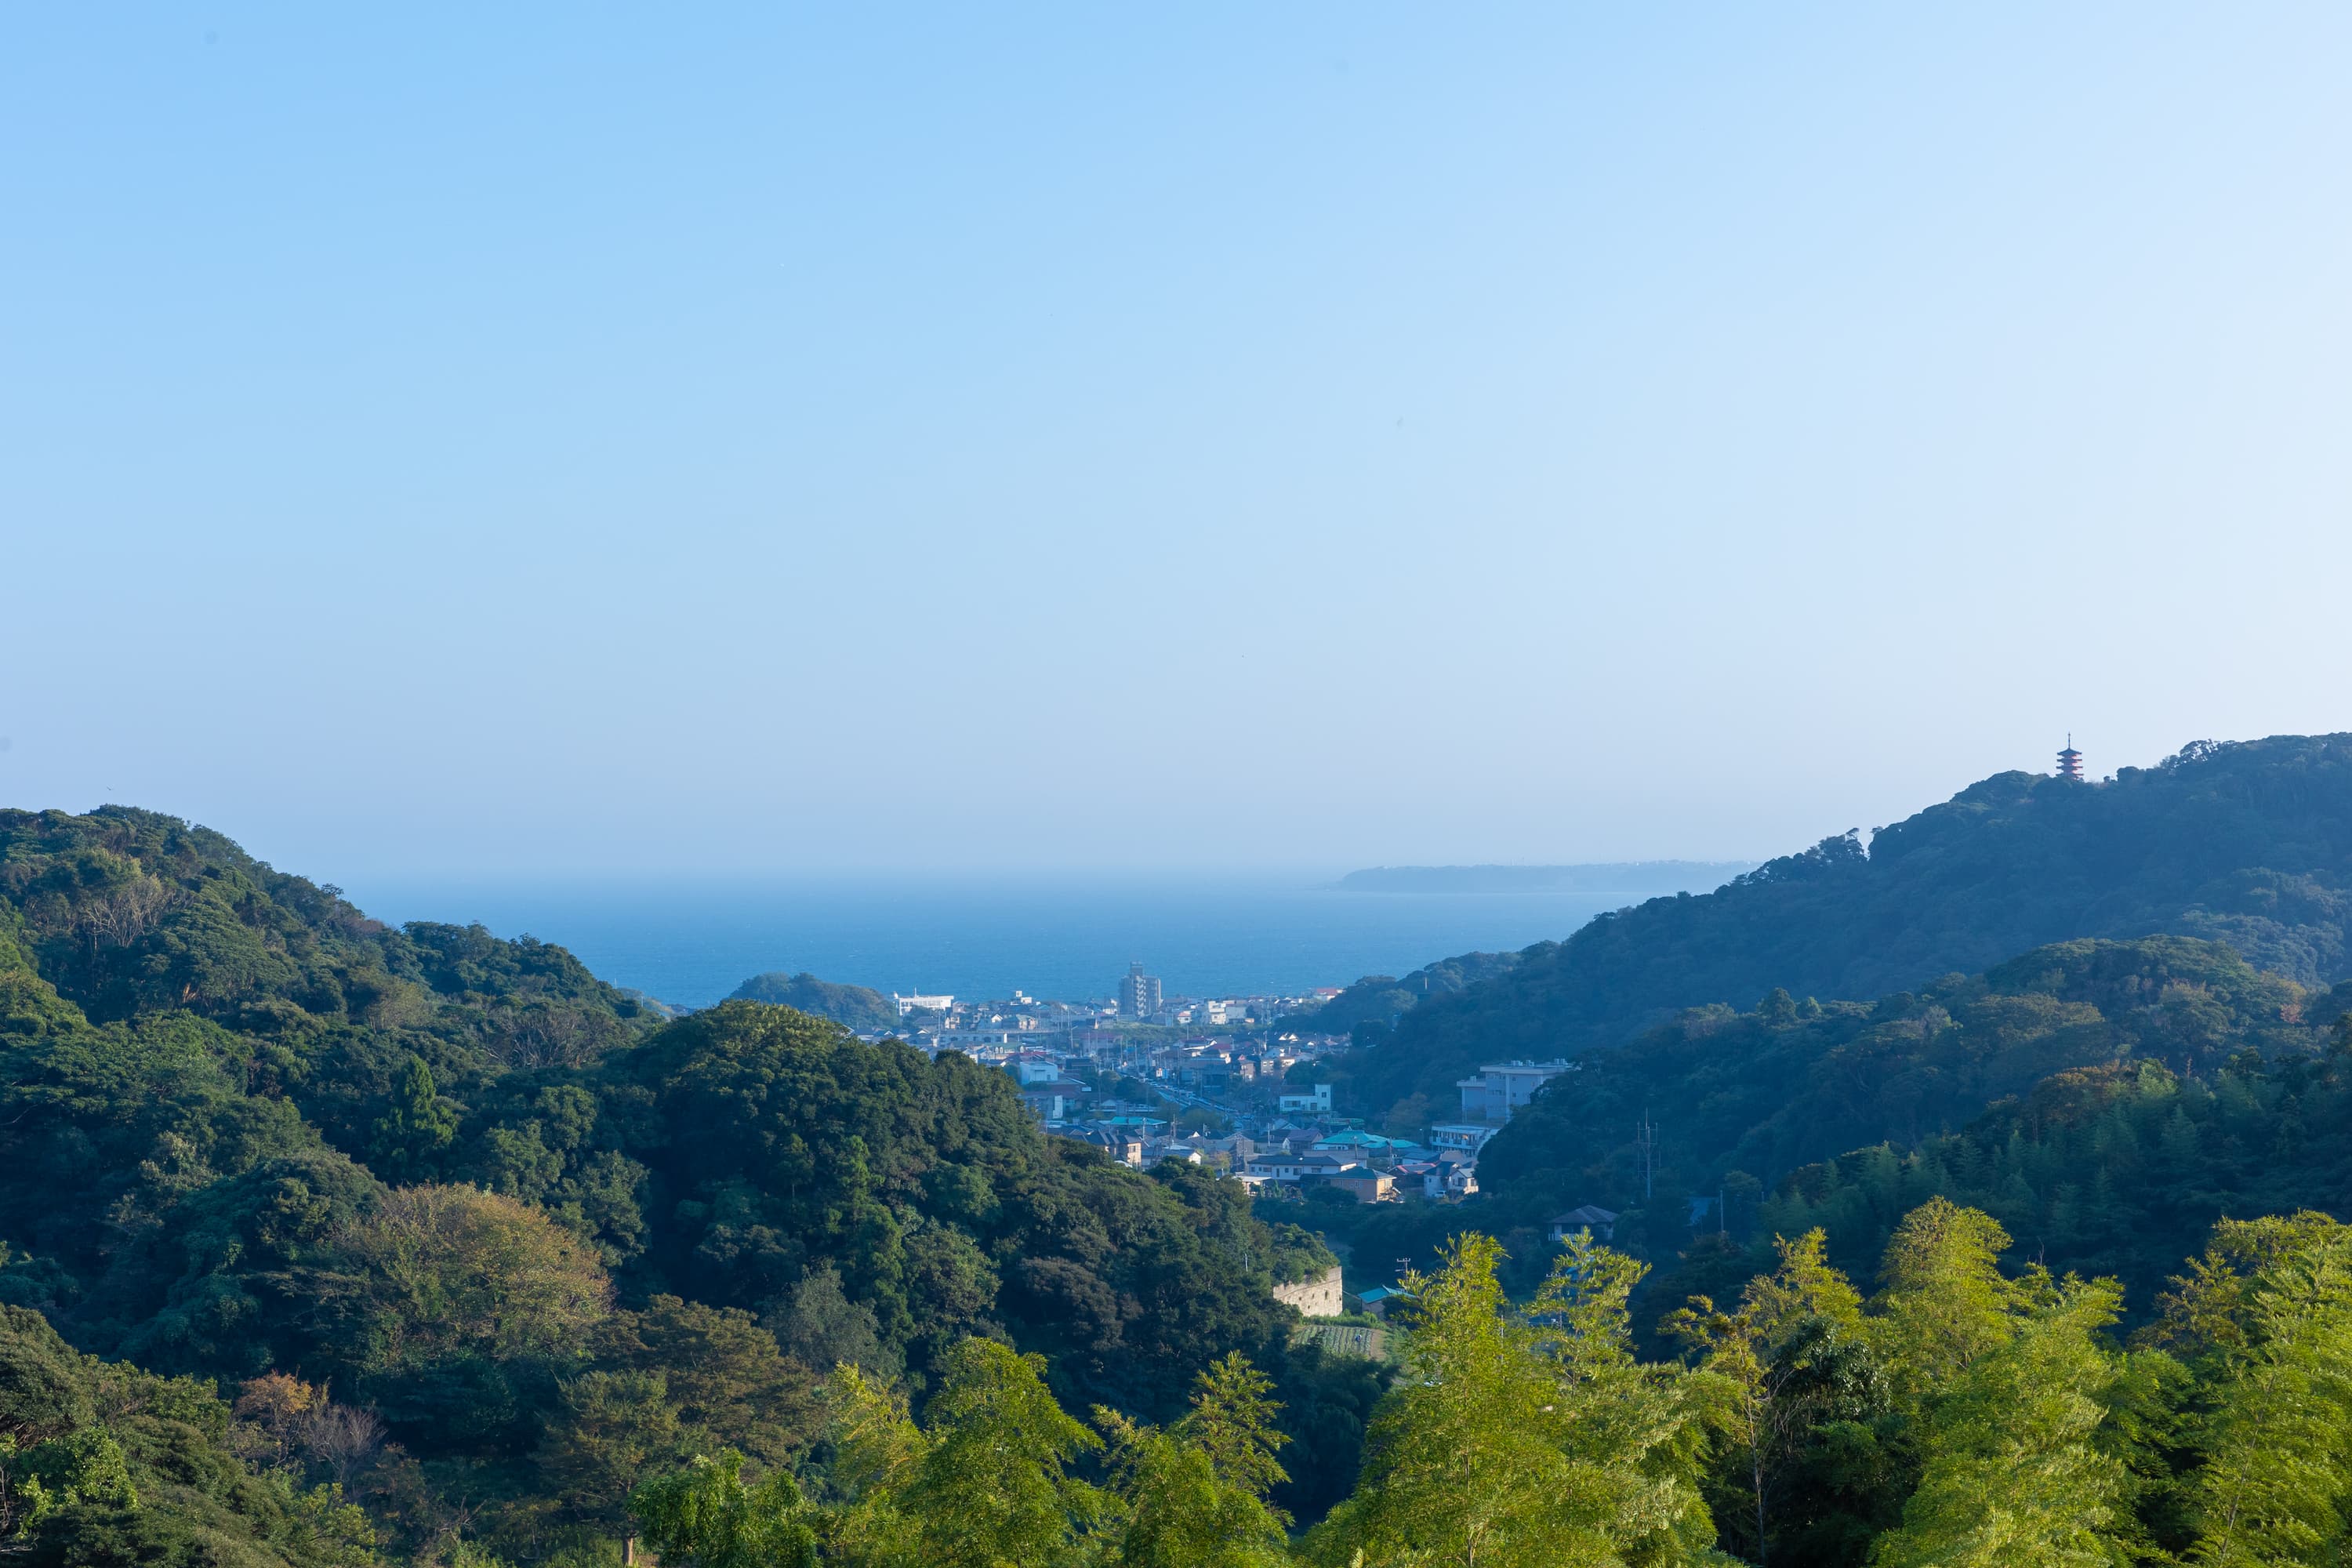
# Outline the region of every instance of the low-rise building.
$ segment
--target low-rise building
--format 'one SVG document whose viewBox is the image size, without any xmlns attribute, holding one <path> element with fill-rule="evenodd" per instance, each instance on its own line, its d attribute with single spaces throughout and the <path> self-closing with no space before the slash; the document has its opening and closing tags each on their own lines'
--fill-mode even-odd
<svg viewBox="0 0 2352 1568">
<path fill-rule="evenodd" d="M 1049 1080 L 1045 1082 L 1022 1084 L 1019 1093 L 1024 1107 L 1045 1121 L 1056 1122 L 1065 1120 L 1073 1105 L 1088 1091 L 1085 1084 L 1068 1080 Z"/>
<path fill-rule="evenodd" d="M 1587 1204 L 1556 1216 L 1549 1224 L 1550 1239 L 1556 1243 L 1563 1242 L 1579 1231 L 1590 1231 L 1596 1241 L 1606 1244 L 1612 1240 L 1614 1226 L 1619 1217 L 1619 1213 Z"/>
<path fill-rule="evenodd" d="M 1397 1201 L 1394 1176 L 1360 1166 L 1324 1178 L 1324 1184 L 1349 1194 L 1360 1205 Z"/>
<path fill-rule="evenodd" d="M 1480 1122 L 1476 1123 L 1444 1123 L 1432 1125 L 1427 1137 L 1433 1149 L 1466 1151 L 1475 1154 L 1499 1130 L 1492 1123 Z"/>
<path fill-rule="evenodd" d="M 951 994 L 898 994 L 893 992 L 890 998 L 901 1018 L 917 1010 L 944 1014 L 952 1010 L 956 997 Z"/>
<path fill-rule="evenodd" d="M 1507 1122 L 1517 1109 L 1525 1107 L 1546 1083 L 1575 1068 L 1564 1059 L 1538 1062 L 1517 1060 L 1484 1065 L 1476 1077 L 1457 1080 L 1464 1116 L 1492 1123 Z"/>
<path fill-rule="evenodd" d="M 1272 1151 L 1260 1152 L 1247 1163 L 1247 1173 L 1265 1180 L 1291 1184 L 1332 1178 L 1348 1173 L 1369 1172 L 1370 1166 L 1344 1153 L 1332 1152 Z"/>
<path fill-rule="evenodd" d="M 1411 1158 L 1420 1152 L 1419 1146 L 1408 1140 L 1393 1139 L 1352 1129 L 1326 1134 L 1309 1146 L 1316 1152 L 1347 1152 L 1377 1162 Z"/>
</svg>

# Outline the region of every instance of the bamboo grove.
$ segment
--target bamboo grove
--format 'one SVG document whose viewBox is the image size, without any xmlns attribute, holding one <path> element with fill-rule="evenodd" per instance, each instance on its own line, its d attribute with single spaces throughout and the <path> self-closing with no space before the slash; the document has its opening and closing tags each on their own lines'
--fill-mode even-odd
<svg viewBox="0 0 2352 1568">
<path fill-rule="evenodd" d="M 1825 1262 L 1821 1232 L 1778 1240 L 1778 1265 L 1724 1303 L 1695 1297 L 1668 1320 L 1685 1354 L 1651 1363 L 1634 1356 L 1626 1302 L 1643 1268 L 1580 1233 L 1567 1241 L 1533 1300 L 1513 1303 L 1497 1284 L 1498 1245 L 1465 1236 L 1431 1273 L 1412 1275 L 1396 1383 L 1374 1415 L 1358 1489 L 1324 1521 L 1294 1538 L 1266 1498 L 1284 1473 L 1268 1381 L 1235 1355 L 1200 1376 L 1187 1415 L 1159 1429 L 1097 1409 L 1082 1421 L 1055 1404 L 1034 1362 L 990 1341 L 966 1341 L 919 1425 L 902 1401 L 847 1367 L 828 1388 L 835 1422 L 832 1461 L 822 1476 L 751 1475 L 731 1451 L 646 1481 L 632 1502 L 648 1545 L 677 1568 L 840 1563 L 876 1568 L 1269 1568 L 1284 1563 L 1348 1568 L 1666 1568 L 1666 1564 L 1930 1565 L 2317 1564 L 2342 1561 L 2352 1489 L 2352 1230 L 2315 1213 L 2220 1225 L 2136 1334 L 2118 1338 L 2119 1287 L 2003 1263 L 2010 1239 L 1990 1216 L 1938 1198 L 1904 1217 L 1867 1291 Z"/>
</svg>

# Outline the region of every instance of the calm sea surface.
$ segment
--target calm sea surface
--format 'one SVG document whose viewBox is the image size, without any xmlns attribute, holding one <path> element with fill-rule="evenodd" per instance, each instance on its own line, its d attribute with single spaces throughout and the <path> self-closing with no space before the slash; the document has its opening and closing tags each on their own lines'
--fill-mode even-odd
<svg viewBox="0 0 2352 1568">
<path fill-rule="evenodd" d="M 1574 893 L 1435 894 L 1360 893 L 1283 885 L 859 886 L 490 886 L 376 881 L 347 889 L 376 919 L 479 922 L 503 937 L 527 933 L 572 949 L 603 978 L 682 1005 L 712 1004 L 755 973 L 784 969 L 888 991 L 1002 997 L 1019 988 L 1036 997 L 1076 1001 L 1108 996 L 1130 960 L 1141 960 L 1172 994 L 1296 994 L 1317 985 L 1344 985 L 1367 973 L 1402 974 L 1436 959 L 1475 950 L 1516 950 L 1540 940 L 1563 938 L 1599 911 L 1634 900 L 1625 896 Z"/>
</svg>

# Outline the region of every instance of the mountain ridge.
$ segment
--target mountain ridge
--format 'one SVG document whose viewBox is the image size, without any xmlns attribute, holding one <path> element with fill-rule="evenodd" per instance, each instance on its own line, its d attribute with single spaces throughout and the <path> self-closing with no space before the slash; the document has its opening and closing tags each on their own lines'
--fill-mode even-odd
<svg viewBox="0 0 2352 1568">
<path fill-rule="evenodd" d="M 1350 1096 L 1356 1112 L 1381 1117 L 1418 1094 L 1435 1110 L 1482 1058 L 1552 1057 L 1619 1043 L 1690 1006 L 1747 1005 L 1773 986 L 1825 997 L 1878 996 L 1987 969 L 2031 950 L 2074 939 L 2176 935 L 2227 942 L 2254 966 L 2313 986 L 2352 973 L 2352 733 L 2192 743 L 2153 769 L 2120 768 L 2112 783 L 2088 784 L 2017 772 L 1997 773 L 1873 835 L 1866 849 L 1856 831 L 1766 863 L 1712 893 L 1663 898 L 1599 917 L 1561 941 L 1531 945 L 1507 972 L 1417 1004 L 1393 1025 L 1359 1024 Z"/>
</svg>

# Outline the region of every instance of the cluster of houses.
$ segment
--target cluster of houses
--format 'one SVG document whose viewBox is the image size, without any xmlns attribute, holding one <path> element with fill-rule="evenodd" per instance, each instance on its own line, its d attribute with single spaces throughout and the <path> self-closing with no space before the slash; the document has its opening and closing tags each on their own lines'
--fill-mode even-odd
<svg viewBox="0 0 2352 1568">
<path fill-rule="evenodd" d="M 1328 998 L 1328 992 L 1295 998 L 1252 998 L 1179 1007 L 1162 999 L 1158 981 L 1136 966 L 1122 982 L 1118 1005 L 1074 1007 L 1016 994 L 1009 1003 L 968 1004 L 944 994 L 896 997 L 910 1027 L 900 1034 L 927 1051 L 958 1050 L 1013 1076 L 1024 1107 L 1050 1131 L 1096 1145 L 1113 1160 L 1143 1169 L 1172 1158 L 1227 1171 L 1265 1200 L 1457 1203 L 1478 1193 L 1477 1161 L 1485 1143 L 1550 1079 L 1577 1068 L 1567 1060 L 1494 1062 L 1459 1082 L 1461 1120 L 1429 1126 L 1417 1138 L 1382 1135 L 1337 1114 L 1330 1083 L 1314 1081 L 1314 1063 L 1348 1044 L 1344 1037 L 1299 1034 L 1265 1026 L 1265 1020 Z M 1203 1033 L 1170 1035 L 1180 1022 L 1210 1025 Z"/>
<path fill-rule="evenodd" d="M 972 1053 L 1012 1075 L 1024 1104 L 1050 1131 L 1093 1144 L 1115 1160 L 1143 1169 L 1171 1158 L 1223 1170 L 1271 1200 L 1302 1199 L 1320 1189 L 1367 1204 L 1415 1198 L 1454 1203 L 1477 1192 L 1476 1155 L 1496 1127 L 1486 1122 L 1442 1124 L 1428 1131 L 1426 1142 L 1370 1132 L 1334 1114 L 1331 1084 L 1287 1082 L 1288 1068 L 1337 1041 L 1190 1040 L 1155 1049 L 1149 1062 L 1096 1056 L 1075 1034 L 1061 1052 L 1031 1043 L 992 1042 Z M 1231 1131 L 1180 1131 L 1176 1122 L 1192 1107 L 1209 1110 Z M 1235 1104 L 1235 1083 L 1273 1080 L 1281 1092 L 1255 1096 L 1250 1105 Z M 1144 1072 L 1141 1100 L 1118 1097 L 1106 1084 L 1132 1091 Z"/>
</svg>

